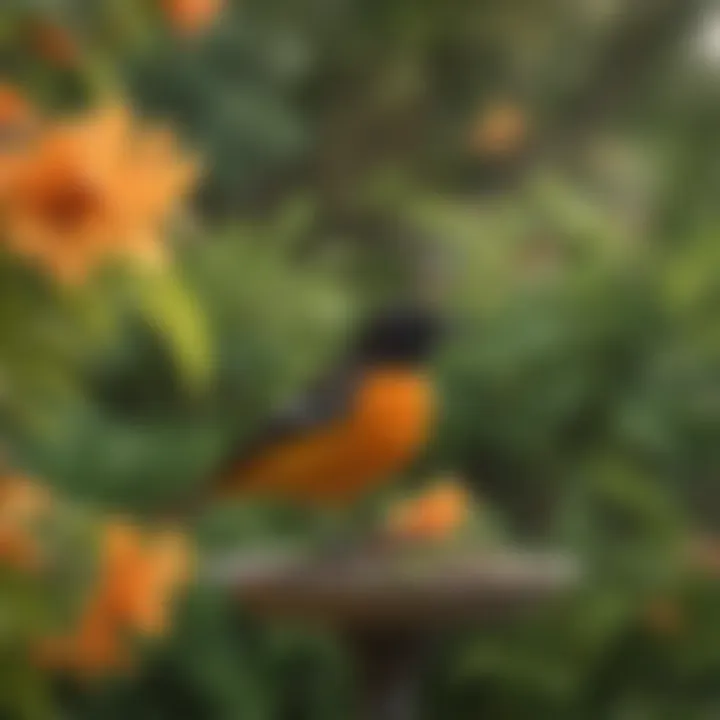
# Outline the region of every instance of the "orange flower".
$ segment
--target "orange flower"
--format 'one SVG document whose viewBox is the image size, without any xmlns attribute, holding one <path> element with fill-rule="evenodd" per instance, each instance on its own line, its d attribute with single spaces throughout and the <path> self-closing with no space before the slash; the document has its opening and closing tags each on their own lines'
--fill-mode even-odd
<svg viewBox="0 0 720 720">
<path fill-rule="evenodd" d="M 508 103 L 498 103 L 482 113 L 471 129 L 469 140 L 471 150 L 479 155 L 505 156 L 516 152 L 524 143 L 527 137 L 528 130 L 526 117 L 523 111 L 515 105 Z"/>
<path fill-rule="evenodd" d="M 172 598 L 177 590 L 188 578 L 188 551 L 185 539 L 181 534 L 161 533 L 153 538 L 145 538 L 140 529 L 125 521 L 111 521 L 104 529 L 98 582 L 88 601 L 77 630 L 64 638 L 46 639 L 38 648 L 37 654 L 39 661 L 50 667 L 67 669 L 86 674 L 101 674 L 127 666 L 129 662 L 129 652 L 124 642 L 132 632 L 158 636 L 167 630 Z"/>
<path fill-rule="evenodd" d="M 157 262 L 162 258 L 161 234 L 172 211 L 191 186 L 196 174 L 195 166 L 180 156 L 170 135 L 138 128 L 127 111 L 120 107 L 108 107 L 82 117 L 57 124 L 42 134 L 23 155 L 8 179 L 0 197 L 0 208 L 5 239 L 10 249 L 39 263 L 63 282 L 82 281 L 90 271 L 111 257 L 129 256 Z"/>
<path fill-rule="evenodd" d="M 391 536 L 402 539 L 441 540 L 450 536 L 467 521 L 471 499 L 467 490 L 454 480 L 446 480 L 438 483 L 420 496 L 401 503 L 391 510 L 386 525 Z"/>
<path fill-rule="evenodd" d="M 182 34 L 191 35 L 204 31 L 215 21 L 221 10 L 223 4 L 222 0 L 161 0 L 161 7 L 166 17 L 174 29 Z"/>
<path fill-rule="evenodd" d="M 69 31 L 62 26 L 44 21 L 35 21 L 30 26 L 30 44 L 40 57 L 58 67 L 67 68 L 73 67 L 78 64 L 80 57 L 79 47 Z"/>
<path fill-rule="evenodd" d="M 105 527 L 102 542 L 98 583 L 88 599 L 76 630 L 64 637 L 43 639 L 36 650 L 37 660 L 46 666 L 80 673 L 84 675 L 99 675 L 116 669 L 128 660 L 122 644 L 122 619 L 125 607 L 130 600 L 129 591 L 133 586 L 127 582 L 139 556 L 138 536 L 135 529 L 126 522 L 111 522 Z"/>
</svg>

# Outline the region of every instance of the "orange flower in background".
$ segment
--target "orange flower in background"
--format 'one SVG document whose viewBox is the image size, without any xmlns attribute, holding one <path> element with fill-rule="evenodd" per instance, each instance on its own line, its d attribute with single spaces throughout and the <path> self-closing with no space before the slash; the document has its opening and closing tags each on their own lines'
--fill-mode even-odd
<svg viewBox="0 0 720 720">
<path fill-rule="evenodd" d="M 48 638 L 41 642 L 36 652 L 37 659 L 45 666 L 78 672 L 84 675 L 98 675 L 115 669 L 124 664 L 127 659 L 123 651 L 120 619 L 130 586 L 127 581 L 140 556 L 138 538 L 135 528 L 127 523 L 111 522 L 104 529 L 100 554 L 97 584 L 88 599 L 76 630 L 66 637 Z"/>
<path fill-rule="evenodd" d="M 76 66 L 80 59 L 80 51 L 77 43 L 68 30 L 60 25 L 55 24 L 45 21 L 39 20 L 32 23 L 29 28 L 29 40 L 31 48 L 42 58 L 55 66 L 63 68 L 70 68 Z"/>
<path fill-rule="evenodd" d="M 163 257 L 162 234 L 171 215 L 192 186 L 196 175 L 196 166 L 180 154 L 171 135 L 139 127 L 125 107 L 106 107 L 82 117 L 58 123 L 41 134 L 13 169 L 0 194 L 0 230 L 9 248 L 43 266 L 62 282 L 81 282 L 88 273 L 111 257 L 134 257 L 156 262 Z"/>
<path fill-rule="evenodd" d="M 471 150 L 478 155 L 487 156 L 506 156 L 518 151 L 524 144 L 527 138 L 528 130 L 527 118 L 522 109 L 513 104 L 503 102 L 491 106 L 480 114 L 471 129 L 469 140 Z"/>
<path fill-rule="evenodd" d="M 161 7 L 167 19 L 173 28 L 182 34 L 189 35 L 195 34 L 205 31 L 217 18 L 221 11 L 223 4 L 223 0 L 161 0 Z"/>
<path fill-rule="evenodd" d="M 164 532 L 147 535 L 134 525 L 123 521 L 112 521 L 104 527 L 98 582 L 90 596 L 76 630 L 67 637 L 46 639 L 37 649 L 37 658 L 44 666 L 92 675 L 103 674 L 127 667 L 131 661 L 127 643 L 133 633 L 158 636 L 168 630 L 173 598 L 190 579 L 189 545 L 183 534 Z"/>
<path fill-rule="evenodd" d="M 440 540 L 450 537 L 466 523 L 469 517 L 472 499 L 467 489 L 455 480 L 449 479 L 437 483 L 418 497 L 409 499 L 392 508 L 387 520 L 387 528 L 390 535 L 399 539 Z"/>
</svg>

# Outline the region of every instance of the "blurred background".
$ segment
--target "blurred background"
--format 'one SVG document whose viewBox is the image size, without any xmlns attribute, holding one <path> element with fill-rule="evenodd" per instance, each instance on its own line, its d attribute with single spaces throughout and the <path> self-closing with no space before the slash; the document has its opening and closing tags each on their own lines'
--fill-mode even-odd
<svg viewBox="0 0 720 720">
<path fill-rule="evenodd" d="M 449 472 L 464 478 L 480 498 L 475 524 L 491 523 L 504 543 L 555 545 L 583 557 L 590 578 L 577 599 L 516 624 L 445 637 L 429 668 L 423 705 L 427 718 L 708 719 L 720 715 L 720 593 L 711 578 L 688 580 L 677 549 L 720 530 L 720 131 L 720 9 L 710 0 L 123 0 L 6 0 L 0 9 L 0 132 L 47 123 L 121 95 L 137 122 L 163 123 L 202 169 L 163 242 L 168 257 L 161 273 L 95 273 L 81 282 L 55 283 L 66 254 L 86 252 L 69 238 L 66 214 L 32 255 L 48 273 L 19 260 L 29 246 L 7 240 L 31 214 L 14 211 L 40 184 L 4 204 L 0 297 L 0 417 L 6 461 L 97 512 L 122 511 L 148 518 L 201 482 L 230 443 L 253 434 L 273 403 L 299 388 L 332 357 L 356 317 L 429 281 L 426 258 L 449 275 L 446 311 L 459 325 L 434 367 L 443 411 L 433 442 L 396 492 Z M 329 720 L 350 716 L 353 699 L 348 659 L 329 634 L 256 621 L 220 589 L 194 587 L 183 599 L 171 631 L 129 674 L 38 705 L 38 694 L 53 678 L 29 669 L 20 675 L 3 645 L 0 693 L 7 718 Z M 272 511 L 234 508 L 200 523 L 200 547 L 233 546 L 275 534 Z M 126 196 L 132 174 L 107 176 L 101 192 L 113 199 Z M 59 181 L 65 167 L 48 149 L 40 177 Z M 144 191 L 170 176 L 168 155 L 162 154 Z M 720 567 L 720 548 L 704 542 L 704 565 Z M 104 147 L 99 140 L 78 152 L 86 160 Z M 0 148 L 0 193 L 9 155 Z"/>
</svg>

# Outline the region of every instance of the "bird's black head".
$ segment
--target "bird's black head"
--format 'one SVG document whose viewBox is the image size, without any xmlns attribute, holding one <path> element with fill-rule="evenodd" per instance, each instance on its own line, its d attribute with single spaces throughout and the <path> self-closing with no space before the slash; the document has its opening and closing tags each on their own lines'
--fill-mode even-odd
<svg viewBox="0 0 720 720">
<path fill-rule="evenodd" d="M 416 307 L 404 307 L 385 311 L 378 314 L 367 323 L 360 333 L 353 352 L 355 359 L 363 363 L 381 364 L 419 365 L 430 359 L 444 331 L 443 325 L 439 317 L 431 309 Z"/>
</svg>

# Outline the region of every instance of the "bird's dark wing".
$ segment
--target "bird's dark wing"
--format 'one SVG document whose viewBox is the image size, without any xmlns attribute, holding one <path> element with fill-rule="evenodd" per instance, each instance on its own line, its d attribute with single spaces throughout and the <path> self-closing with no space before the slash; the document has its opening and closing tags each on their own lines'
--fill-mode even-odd
<svg viewBox="0 0 720 720">
<path fill-rule="evenodd" d="M 266 449 L 290 439 L 296 439 L 329 425 L 346 415 L 349 411 L 358 381 L 358 373 L 352 369 L 344 369 L 325 377 L 311 385 L 309 389 L 278 409 L 269 419 L 260 431 L 239 446 L 234 445 L 218 469 L 216 477 L 220 483 L 229 473 L 233 473 L 263 453 Z"/>
</svg>

